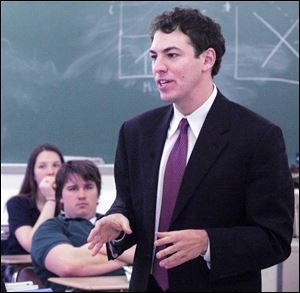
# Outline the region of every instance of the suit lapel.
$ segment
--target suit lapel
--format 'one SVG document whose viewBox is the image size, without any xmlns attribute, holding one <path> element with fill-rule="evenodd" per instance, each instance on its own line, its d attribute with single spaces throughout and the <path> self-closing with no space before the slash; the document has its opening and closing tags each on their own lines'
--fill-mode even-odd
<svg viewBox="0 0 300 293">
<path fill-rule="evenodd" d="M 177 200 L 171 223 L 175 220 L 188 202 L 197 187 L 201 182 L 212 166 L 223 149 L 226 147 L 228 140 L 230 125 L 230 108 L 228 102 L 219 92 L 208 114 L 197 140 L 186 168 L 182 183 Z"/>
<path fill-rule="evenodd" d="M 145 185 L 143 198 L 144 202 L 143 207 L 144 205 L 144 219 L 147 223 L 145 226 L 150 228 L 154 230 L 153 224 L 155 221 L 156 197 L 157 193 L 158 176 L 160 164 L 161 157 L 165 142 L 169 126 L 173 113 L 173 107 L 166 107 L 166 110 L 161 117 L 157 117 L 149 130 L 145 132 L 145 134 L 142 145 L 144 157 L 140 159 L 143 161 L 143 176 L 144 182 L 140 183 Z"/>
<path fill-rule="evenodd" d="M 166 108 L 166 112 L 162 115 L 157 120 L 153 122 L 153 124 L 149 130 L 145 132 L 142 145 L 144 157 L 142 158 L 143 164 L 143 170 L 145 178 L 149 182 L 150 186 L 154 187 L 157 183 L 157 178 L 160 161 L 169 125 L 171 119 L 173 114 L 173 110 L 172 106 Z"/>
</svg>

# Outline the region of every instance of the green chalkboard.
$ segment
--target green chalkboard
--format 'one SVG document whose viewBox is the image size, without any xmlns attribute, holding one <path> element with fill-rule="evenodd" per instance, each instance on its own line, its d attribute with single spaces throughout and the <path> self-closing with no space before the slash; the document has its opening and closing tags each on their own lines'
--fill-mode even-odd
<svg viewBox="0 0 300 293">
<path fill-rule="evenodd" d="M 249 2 L 229 1 L 92 1 L 1 1 L 1 163 L 24 163 L 33 147 L 40 143 L 49 142 L 58 145 L 65 155 L 102 157 L 106 163 L 113 163 L 119 128 L 124 121 L 140 113 L 162 105 L 151 75 L 151 63 L 147 51 L 150 46 L 148 27 L 152 18 L 159 13 L 175 6 L 194 7 L 198 8 L 221 24 L 227 45 L 227 50 L 220 72 L 215 81 L 220 90 L 229 98 L 261 114 L 281 127 L 285 137 L 290 162 L 299 148 L 299 1 L 253 1 Z"/>
</svg>

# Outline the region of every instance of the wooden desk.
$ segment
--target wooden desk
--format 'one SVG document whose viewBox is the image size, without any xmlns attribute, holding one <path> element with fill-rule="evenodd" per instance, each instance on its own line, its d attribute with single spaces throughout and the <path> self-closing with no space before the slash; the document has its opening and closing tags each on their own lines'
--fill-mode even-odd
<svg viewBox="0 0 300 293">
<path fill-rule="evenodd" d="M 86 291 L 128 291 L 129 283 L 126 276 L 98 276 L 94 277 L 52 277 L 47 280 L 51 282 L 69 287 Z"/>
<path fill-rule="evenodd" d="M 1 255 L 1 264 L 31 264 L 32 262 L 31 255 L 29 254 L 25 254 L 27 255 Z"/>
</svg>

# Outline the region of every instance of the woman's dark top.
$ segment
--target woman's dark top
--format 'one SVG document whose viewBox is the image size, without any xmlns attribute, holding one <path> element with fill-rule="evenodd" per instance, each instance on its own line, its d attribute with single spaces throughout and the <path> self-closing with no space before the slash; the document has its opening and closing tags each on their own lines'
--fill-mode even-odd
<svg viewBox="0 0 300 293">
<path fill-rule="evenodd" d="M 7 247 L 4 254 L 29 254 L 19 243 L 15 236 L 15 232 L 19 227 L 24 226 L 34 226 L 37 220 L 40 215 L 40 211 L 38 209 L 35 200 L 31 197 L 22 195 L 18 195 L 9 199 L 7 203 L 8 218 L 9 226 L 9 235 L 7 243 Z"/>
</svg>

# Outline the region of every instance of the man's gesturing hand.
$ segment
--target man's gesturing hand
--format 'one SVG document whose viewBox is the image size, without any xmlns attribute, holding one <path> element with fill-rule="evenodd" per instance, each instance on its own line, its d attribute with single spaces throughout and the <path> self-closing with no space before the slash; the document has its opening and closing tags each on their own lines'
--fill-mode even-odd
<svg viewBox="0 0 300 293">
<path fill-rule="evenodd" d="M 116 213 L 117 214 L 112 214 L 104 217 L 97 221 L 94 228 L 91 231 L 88 237 L 87 242 L 89 243 L 88 247 L 91 251 L 91 255 L 96 255 L 100 250 L 103 245 L 104 244 L 115 239 L 119 236 L 121 232 L 128 234 L 132 233 L 129 223 L 128 219 L 122 214 Z"/>
</svg>

